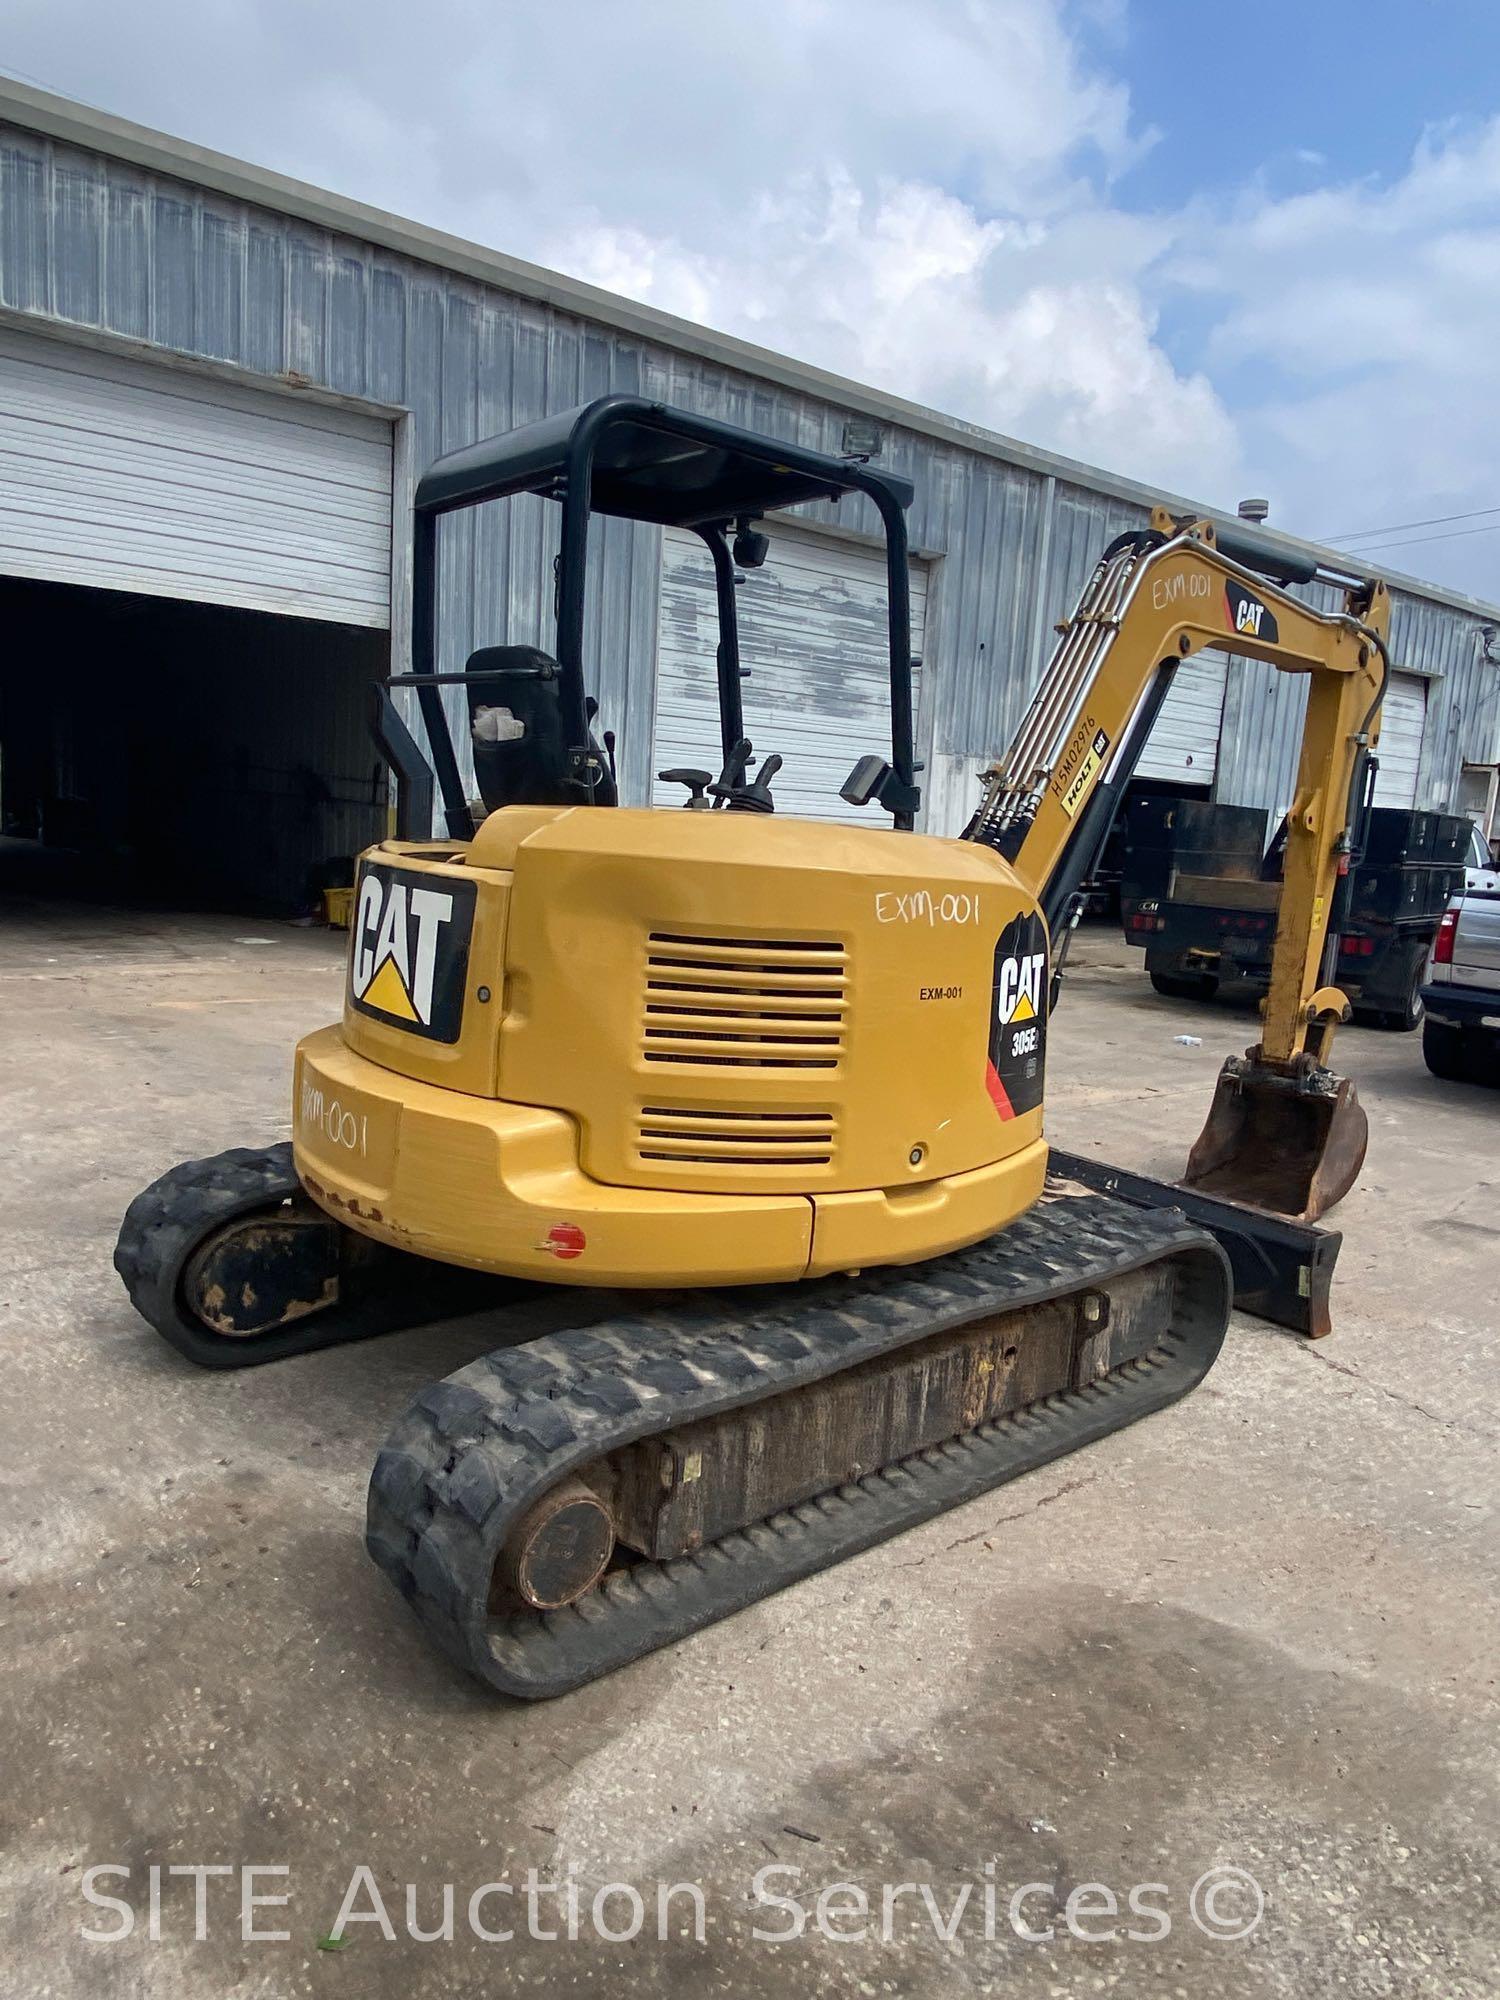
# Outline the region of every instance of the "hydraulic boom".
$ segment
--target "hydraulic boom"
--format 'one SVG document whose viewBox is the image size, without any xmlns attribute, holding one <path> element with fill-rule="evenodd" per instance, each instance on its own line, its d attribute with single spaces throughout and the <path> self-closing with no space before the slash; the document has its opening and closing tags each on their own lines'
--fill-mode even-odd
<svg viewBox="0 0 1500 2000">
<path fill-rule="evenodd" d="M 1259 1043 L 1225 1065 L 1208 1121 L 1190 1159 L 1185 1185 L 1310 1221 L 1346 1193 L 1363 1159 L 1368 1127 L 1350 1084 L 1326 1066 L 1334 1031 L 1350 1014 L 1349 1002 L 1330 981 L 1338 948 L 1333 914 L 1354 847 L 1388 671 L 1388 596 L 1381 582 L 1327 575 L 1255 541 L 1224 547 L 1211 521 L 1177 519 L 1157 508 L 1149 529 L 1117 538 L 1098 563 L 1008 752 L 986 776 L 986 794 L 965 836 L 999 849 L 1040 901 L 1054 941 L 1076 920 L 1079 886 L 1092 867 L 1180 662 L 1209 646 L 1308 677 L 1308 696 L 1269 988 Z M 1342 609 L 1320 612 L 1292 597 L 1280 583 L 1317 578 L 1343 585 Z"/>
</svg>

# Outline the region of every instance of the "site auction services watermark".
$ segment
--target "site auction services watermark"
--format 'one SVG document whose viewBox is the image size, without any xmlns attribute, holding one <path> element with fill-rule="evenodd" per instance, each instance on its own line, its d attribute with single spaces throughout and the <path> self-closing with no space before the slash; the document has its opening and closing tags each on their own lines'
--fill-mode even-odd
<svg viewBox="0 0 1500 2000">
<path fill-rule="evenodd" d="M 544 1879 L 535 1868 L 487 1881 L 381 1883 L 369 1865 L 356 1865 L 330 1901 L 326 1885 L 301 1898 L 287 1864 L 157 1863 L 144 1870 L 104 1862 L 82 1871 L 83 1939 L 104 1946 L 135 1939 L 184 1941 L 236 1936 L 245 1943 L 291 1943 L 293 1912 L 301 1918 L 298 1937 L 314 1926 L 325 1949 L 355 1941 L 436 1943 L 468 1938 L 500 1946 L 517 1940 L 625 1943 L 646 1935 L 661 1941 L 707 1941 L 710 1930 L 734 1930 L 759 1944 L 818 1938 L 833 1944 L 898 1944 L 926 1930 L 948 1944 L 991 1942 L 1007 1936 L 1035 1946 L 1060 1942 L 1158 1944 L 1184 1923 L 1215 1941 L 1236 1942 L 1252 1936 L 1265 1915 L 1266 1897 L 1254 1875 L 1232 1864 L 1209 1867 L 1188 1886 L 1156 1881 L 1117 1886 L 1097 1879 L 1065 1887 L 1053 1882 L 1000 1883 L 992 1861 L 947 1886 L 927 1882 L 813 1881 L 799 1865 L 769 1862 L 740 1888 L 706 1890 L 692 1881 L 592 1882 L 572 1862 Z"/>
</svg>

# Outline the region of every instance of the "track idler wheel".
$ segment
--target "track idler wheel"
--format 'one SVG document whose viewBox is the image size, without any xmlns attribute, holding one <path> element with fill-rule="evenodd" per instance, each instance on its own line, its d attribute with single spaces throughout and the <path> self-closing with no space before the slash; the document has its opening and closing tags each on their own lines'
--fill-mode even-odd
<svg viewBox="0 0 1500 2000">
<path fill-rule="evenodd" d="M 267 1215 L 240 1219 L 212 1233 L 189 1257 L 182 1278 L 183 1303 L 214 1332 L 232 1338 L 252 1337 L 286 1325 L 334 1305 L 339 1298 L 343 1231 L 312 1205 L 291 1201 Z"/>
<path fill-rule="evenodd" d="M 498 1612 L 517 1599 L 538 1611 L 556 1610 L 579 1599 L 602 1578 L 613 1556 L 616 1536 L 612 1515 L 601 1496 L 577 1477 L 564 1480 L 533 1505 L 509 1536 L 497 1560 L 491 1591 L 491 1610 Z"/>
<path fill-rule="evenodd" d="M 1252 1049 L 1245 1058 L 1228 1058 L 1220 1074 L 1208 1119 L 1192 1149 L 1182 1181 L 1184 1187 L 1302 1222 L 1315 1222 L 1350 1190 L 1362 1167 L 1368 1143 L 1368 1122 L 1351 1080 L 1306 1059 L 1283 1067 L 1265 1061 Z"/>
</svg>

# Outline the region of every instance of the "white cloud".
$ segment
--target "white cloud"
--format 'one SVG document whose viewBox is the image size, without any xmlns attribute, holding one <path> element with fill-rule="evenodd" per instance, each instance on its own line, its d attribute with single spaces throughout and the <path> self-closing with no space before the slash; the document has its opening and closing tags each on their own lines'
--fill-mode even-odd
<svg viewBox="0 0 1500 2000">
<path fill-rule="evenodd" d="M 914 182 L 883 182 L 866 192 L 841 175 L 760 202 L 724 253 L 598 224 L 562 240 L 556 260 L 579 275 L 1009 433 L 1035 439 L 1086 461 L 1103 457 L 1143 478 L 1180 486 L 1209 472 L 1221 479 L 1236 450 L 1231 427 L 1206 380 L 1178 376 L 1154 342 L 1152 318 L 1129 279 L 1107 274 L 1092 282 L 1065 276 L 1066 259 L 1046 226 L 980 220 L 970 207 L 937 189 Z"/>
<path fill-rule="evenodd" d="M 1107 187 L 1150 140 L 1132 128 L 1126 88 L 1082 63 L 1058 0 L 766 0 L 748 10 L 687 0 L 577 0 L 568 7 L 434 0 L 420 14 L 345 0 L 310 10 L 290 0 L 151 0 L 125 17 L 88 0 L 21 0 L 8 34 L 15 56 L 97 102 L 465 234 L 1027 439 L 1174 484 L 1223 483 L 1233 459 L 1232 427 L 1204 378 L 1176 372 L 1158 343 L 1141 276 L 1166 243 L 1160 231 L 1109 213 Z"/>
<path fill-rule="evenodd" d="M 1358 182 L 1245 206 L 1231 223 L 1203 214 L 1184 220 L 1178 276 L 1213 299 L 1216 319 L 1204 353 L 1210 376 L 1232 388 L 1239 370 L 1256 388 L 1235 398 L 1250 479 L 1271 493 L 1284 523 L 1313 535 L 1427 519 L 1500 503 L 1496 470 L 1500 457 L 1500 117 L 1476 128 L 1428 133 L 1417 143 L 1406 169 L 1388 183 Z M 1500 598 L 1500 536 L 1478 535 L 1381 551 L 1381 561 L 1459 584 L 1491 599 Z"/>
<path fill-rule="evenodd" d="M 1393 184 L 1329 185 L 1280 200 L 1252 182 L 1235 202 L 1144 216 L 1126 211 L 1115 184 L 1152 138 L 1134 124 L 1126 85 L 1082 56 L 1074 25 L 1086 16 L 1105 61 L 1129 57 L 1123 0 L 761 0 L 753 9 L 689 0 L 429 1 L 418 14 L 392 0 L 148 0 L 128 10 L 88 0 L 10 0 L 6 57 L 96 103 L 539 261 L 1002 431 L 1221 504 L 1263 489 L 1282 524 L 1315 533 L 1484 505 L 1500 441 L 1494 331 L 1500 299 L 1500 124 L 1428 135 Z M 1493 595 L 1491 544 L 1481 537 L 1393 558 Z"/>
</svg>

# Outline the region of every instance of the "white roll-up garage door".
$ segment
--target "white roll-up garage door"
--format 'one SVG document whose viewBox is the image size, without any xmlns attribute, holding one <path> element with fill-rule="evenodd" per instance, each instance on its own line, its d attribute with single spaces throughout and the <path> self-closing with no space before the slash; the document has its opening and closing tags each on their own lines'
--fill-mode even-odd
<svg viewBox="0 0 1500 2000">
<path fill-rule="evenodd" d="M 1229 661 L 1226 653 L 1206 650 L 1179 666 L 1135 772 L 1136 777 L 1171 780 L 1209 787 L 1215 774 Z"/>
<path fill-rule="evenodd" d="M 772 788 L 779 812 L 859 823 L 888 823 L 875 809 L 848 807 L 838 792 L 861 755 L 890 752 L 886 571 L 884 550 L 765 522 L 772 543 L 765 567 L 748 572 L 737 594 L 741 663 L 751 673 L 742 690 L 745 726 L 758 758 L 774 752 L 785 760 Z M 717 768 L 720 759 L 715 658 L 718 631 L 712 566 L 703 542 L 689 531 L 664 530 L 654 772 L 680 765 Z M 925 625 L 927 576 L 925 564 L 913 562 L 910 569 L 912 651 L 920 655 Z M 686 796 L 681 787 L 655 782 L 657 803 L 678 803 Z M 913 712 L 919 712 L 920 669 L 913 675 Z"/>
<path fill-rule="evenodd" d="M 0 330 L 0 574 L 264 610 L 368 627 L 389 625 L 392 439 L 388 422 L 147 362 L 128 360 L 46 337 Z"/>
<path fill-rule="evenodd" d="M 1376 753 L 1379 764 L 1373 802 L 1383 807 L 1412 808 L 1416 802 L 1419 771 L 1426 716 L 1427 680 L 1419 675 L 1393 673 L 1383 703 L 1379 742 Z"/>
</svg>

